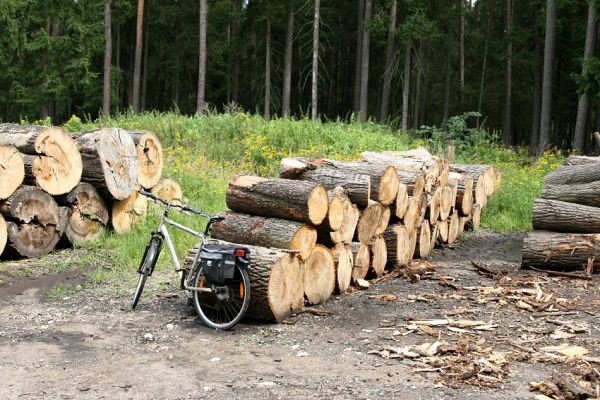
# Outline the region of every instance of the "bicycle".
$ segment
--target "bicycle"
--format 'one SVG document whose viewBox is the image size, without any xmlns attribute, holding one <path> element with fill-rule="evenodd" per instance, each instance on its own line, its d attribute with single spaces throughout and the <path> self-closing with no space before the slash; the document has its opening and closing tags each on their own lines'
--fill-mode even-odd
<svg viewBox="0 0 600 400">
<path fill-rule="evenodd" d="M 248 269 L 250 264 L 250 253 L 248 249 L 240 246 L 211 243 L 208 237 L 213 223 L 224 218 L 220 216 L 213 216 L 186 206 L 165 201 L 153 194 L 142 190 L 141 194 L 166 207 L 156 231 L 152 232 L 138 269 L 139 276 L 137 286 L 133 296 L 132 309 L 137 306 L 147 278 L 152 275 L 164 243 L 166 243 L 176 271 L 180 277 L 180 288 L 185 291 L 188 301 L 192 300 L 200 320 L 207 326 L 214 329 L 225 330 L 230 329 L 239 322 L 247 310 L 250 299 L 250 282 Z M 201 243 L 190 269 L 185 269 L 181 267 L 166 226 L 171 226 L 199 238 Z M 197 232 L 170 219 L 169 214 L 173 208 L 185 213 L 198 215 L 208 219 L 204 233 Z"/>
</svg>

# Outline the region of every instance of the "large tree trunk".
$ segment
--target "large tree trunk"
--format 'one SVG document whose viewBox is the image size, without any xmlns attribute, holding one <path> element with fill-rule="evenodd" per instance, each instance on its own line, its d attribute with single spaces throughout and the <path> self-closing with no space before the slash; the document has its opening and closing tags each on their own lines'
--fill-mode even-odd
<svg viewBox="0 0 600 400">
<path fill-rule="evenodd" d="M 360 111 L 361 79 L 362 57 L 363 29 L 364 22 L 365 0 L 358 0 L 358 24 L 356 34 L 356 48 L 354 86 L 354 93 L 353 110 L 357 115 Z"/>
<path fill-rule="evenodd" d="M 600 207 L 600 181 L 595 182 L 566 185 L 544 185 L 542 192 L 541 198 L 545 199 L 556 200 L 585 205 L 593 207 Z"/>
<path fill-rule="evenodd" d="M 319 38 L 320 16 L 320 0 L 314 0 L 314 10 L 313 33 L 313 43 L 312 66 L 311 100 L 311 118 L 314 123 L 318 117 L 318 80 L 319 72 L 318 74 L 319 54 Z"/>
<path fill-rule="evenodd" d="M 271 87 L 271 25 L 270 18 L 267 18 L 266 29 L 266 41 L 265 64 L 265 88 L 264 109 L 263 116 L 266 121 L 270 120 L 270 115 Z"/>
<path fill-rule="evenodd" d="M 512 37 L 511 39 L 512 31 L 512 0 L 506 0 L 506 23 L 507 51 L 505 84 L 504 126 L 503 133 L 503 144 L 509 147 L 512 143 Z"/>
<path fill-rule="evenodd" d="M 79 182 L 82 175 L 82 157 L 70 135 L 60 128 L 28 125 L 6 124 L 0 124 L 0 145 L 13 145 L 22 153 L 32 156 L 27 158 L 26 178 L 28 183 L 35 183 L 45 191 L 52 195 L 58 195 L 66 193 L 73 189 Z"/>
<path fill-rule="evenodd" d="M 88 183 L 79 183 L 72 191 L 65 195 L 57 198 L 58 204 L 69 207 L 68 220 L 65 229 L 65 235 L 70 243 L 80 245 L 89 241 L 99 238 L 102 234 L 109 220 L 109 212 L 104 202 L 94 187 Z"/>
<path fill-rule="evenodd" d="M 368 88 L 369 72 L 370 50 L 370 32 L 367 24 L 371 21 L 372 11 L 372 0 L 365 0 L 365 9 L 362 39 L 361 71 L 360 102 L 360 121 L 365 122 L 368 118 Z"/>
<path fill-rule="evenodd" d="M 226 212 L 221 214 L 225 219 L 217 222 L 212 225 L 212 237 L 234 243 L 244 243 L 259 246 L 293 250 L 297 251 L 301 260 L 305 260 L 309 257 L 317 242 L 317 232 L 314 227 L 298 222 L 275 218 L 267 218 L 232 212 Z"/>
<path fill-rule="evenodd" d="M 311 255 L 306 261 L 304 267 L 304 290 L 306 299 L 309 304 L 321 304 L 328 300 L 335 288 L 336 280 L 336 275 L 334 258 L 330 250 L 321 245 L 316 245 Z"/>
<path fill-rule="evenodd" d="M 579 234 L 557 233 L 545 231 L 533 231 L 528 233 L 524 240 L 522 262 L 522 267 L 527 268 L 531 267 L 549 270 L 578 271 L 586 271 L 588 264 L 591 260 L 594 272 L 600 270 L 600 234 Z"/>
<path fill-rule="evenodd" d="M 198 78 L 197 95 L 196 114 L 201 114 L 205 108 L 205 98 L 206 76 L 206 63 L 207 57 L 206 38 L 207 24 L 208 2 L 207 0 L 200 0 L 199 21 L 199 59 Z"/>
<path fill-rule="evenodd" d="M 549 143 L 552 126 L 552 94 L 553 70 L 555 59 L 556 25 L 557 14 L 556 9 L 556 0 L 547 0 L 546 21 L 545 46 L 544 53 L 544 67 L 542 93 L 540 132 L 537 150 L 537 155 L 542 155 Z"/>
<path fill-rule="evenodd" d="M 290 114 L 291 83 L 292 69 L 293 41 L 294 37 L 294 4 L 293 0 L 288 0 L 287 21 L 286 37 L 284 62 L 283 83 L 282 106 L 282 113 L 283 117 L 288 118 Z"/>
<path fill-rule="evenodd" d="M 354 162 L 344 162 L 328 159 L 285 158 L 280 161 L 280 177 L 287 178 L 308 180 L 320 183 L 330 190 L 338 186 L 343 187 L 351 201 L 363 207 L 367 205 L 370 198 L 385 205 L 391 204 L 396 198 L 399 184 L 397 170 L 392 166 L 388 165 L 370 164 Z"/>
<path fill-rule="evenodd" d="M 581 154 L 583 154 L 585 150 L 585 144 L 586 130 L 589 108 L 589 98 L 587 93 L 583 92 L 579 97 L 573 143 L 573 149 Z M 586 37 L 584 53 L 584 58 L 582 64 L 582 76 L 587 75 L 586 61 L 593 57 L 597 33 L 597 6 L 596 1 L 590 1 L 588 7 L 588 15 Z"/>
<path fill-rule="evenodd" d="M 111 74 L 112 44 L 111 23 L 112 25 L 111 16 L 111 0 L 105 0 L 104 21 L 104 30 L 105 42 L 103 80 L 103 115 L 110 115 Z"/>
<path fill-rule="evenodd" d="M 441 126 L 444 131 L 447 131 L 447 127 L 449 115 L 450 107 L 450 90 L 451 80 L 450 82 L 451 74 L 451 61 L 452 55 L 451 49 L 449 44 L 447 50 L 446 60 L 445 83 L 444 100 L 443 113 L 443 117 Z"/>
<path fill-rule="evenodd" d="M 233 177 L 229 184 L 226 196 L 227 205 L 231 210 L 258 215 L 288 219 L 320 225 L 327 215 L 328 207 L 328 199 L 327 192 L 323 186 L 313 182 L 271 178 L 263 178 L 245 175 Z"/>
<path fill-rule="evenodd" d="M 545 199 L 538 199 L 534 202 L 532 218 L 533 228 L 537 230 L 550 230 L 558 232 L 585 233 L 600 233 L 600 210 L 599 208 L 561 201 Z"/>
<path fill-rule="evenodd" d="M 63 229 L 59 216 L 59 210 L 58 206 L 52 197 L 41 190 L 32 186 L 23 185 L 14 194 L 0 204 L 0 212 L 7 221 L 8 237 L 7 250 L 16 255 L 27 257 L 34 257 L 46 254 L 52 251 L 58 242 Z"/>
<path fill-rule="evenodd" d="M 0 182 L 3 182 L 0 186 L 0 200 L 5 199 L 12 195 L 18 188 L 22 184 L 25 177 L 24 162 L 22 156 L 14 146 L 0 145 Z"/>
<path fill-rule="evenodd" d="M 561 166 L 554 171 L 548 174 L 544 178 L 544 185 L 565 185 L 589 183 L 596 181 L 600 181 L 600 168 L 594 168 L 589 166 L 591 165 L 581 164 L 583 165 Z"/>
<path fill-rule="evenodd" d="M 140 81 L 142 57 L 143 27 L 144 5 L 144 0 L 138 0 L 137 13 L 136 33 L 134 62 L 133 79 L 132 106 L 134 113 L 140 113 Z"/>
<path fill-rule="evenodd" d="M 388 121 L 389 115 L 389 106 L 393 73 L 392 72 L 395 47 L 395 43 L 397 11 L 397 0 L 393 0 L 390 9 L 388 27 L 386 51 L 386 59 L 383 80 L 380 115 L 379 118 L 380 123 L 384 123 Z"/>
<path fill-rule="evenodd" d="M 408 130 L 409 103 L 410 85 L 411 54 L 411 43 L 407 42 L 405 45 L 404 70 L 403 79 L 403 89 L 402 112 L 402 117 L 401 128 L 404 132 Z"/>
<path fill-rule="evenodd" d="M 531 143 L 531 148 L 535 150 L 537 148 L 539 140 L 541 104 L 542 69 L 542 46 L 539 28 L 540 13 L 536 11 L 534 29 L 535 30 L 534 37 L 535 42 L 534 47 L 534 73 L 533 96 L 532 120 Z"/>
<path fill-rule="evenodd" d="M 301 310 L 304 305 L 304 272 L 298 257 L 280 250 L 242 244 L 241 246 L 250 250 L 250 265 L 248 269 L 250 277 L 251 290 L 250 303 L 246 315 L 251 318 L 261 319 L 273 322 L 281 322 L 290 315 Z M 198 247 L 190 249 L 186 258 L 185 266 L 190 267 L 196 256 Z M 222 244 L 228 244 L 228 242 L 218 241 Z"/>
<path fill-rule="evenodd" d="M 161 178 L 163 163 L 163 158 L 162 147 L 157 137 L 151 131 L 128 131 L 136 147 L 137 165 L 137 170 L 138 176 L 137 183 L 144 188 L 149 189 L 157 185 Z"/>
<path fill-rule="evenodd" d="M 481 78 L 479 94 L 478 107 L 478 113 L 481 114 L 482 110 L 485 78 L 485 75 L 487 63 L 487 58 L 489 45 L 489 41 L 491 22 L 491 16 L 488 15 L 487 27 L 483 58 L 481 74 Z M 478 129 L 480 126 L 480 115 L 478 115 L 476 125 Z"/>
<path fill-rule="evenodd" d="M 135 144 L 127 131 L 115 128 L 104 128 L 92 131 L 78 133 L 73 135 L 81 156 L 83 165 L 82 181 L 90 183 L 104 195 L 111 199 L 123 200 L 130 196 L 134 190 L 137 182 L 137 164 Z"/>
</svg>

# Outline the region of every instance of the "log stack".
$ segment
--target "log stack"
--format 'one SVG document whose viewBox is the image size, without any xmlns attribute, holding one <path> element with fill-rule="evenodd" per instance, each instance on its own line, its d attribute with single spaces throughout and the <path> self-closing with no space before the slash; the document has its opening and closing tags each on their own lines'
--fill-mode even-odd
<svg viewBox="0 0 600 400">
<path fill-rule="evenodd" d="M 534 202 L 532 217 L 533 231 L 527 234 L 524 240 L 522 262 L 522 268 L 534 268 L 546 270 L 573 271 L 582 271 L 587 274 L 600 271 L 600 157 L 570 156 L 562 166 L 545 176 L 541 197 Z"/>
<path fill-rule="evenodd" d="M 0 124 L 0 252 L 0 256 L 36 257 L 51 252 L 62 237 L 65 243 L 80 245 L 97 238 L 110 226 L 118 233 L 127 232 L 135 222 L 145 215 L 146 199 L 138 193 L 141 188 L 151 190 L 165 200 L 182 199 L 181 189 L 177 183 L 168 179 L 161 179 L 163 161 L 161 144 L 152 132 L 128 131 L 116 128 L 107 128 L 70 134 L 58 127 L 10 124 Z"/>
</svg>

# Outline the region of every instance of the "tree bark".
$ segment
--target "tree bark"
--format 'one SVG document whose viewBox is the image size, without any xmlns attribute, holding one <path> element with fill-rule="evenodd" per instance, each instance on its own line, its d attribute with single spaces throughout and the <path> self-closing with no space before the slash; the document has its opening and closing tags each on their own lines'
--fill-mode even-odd
<svg viewBox="0 0 600 400">
<path fill-rule="evenodd" d="M 104 21 L 104 29 L 105 43 L 103 75 L 103 115 L 110 115 L 111 91 L 111 71 L 112 49 L 112 35 L 111 30 L 112 26 L 111 9 L 111 0 L 105 0 Z"/>
<path fill-rule="evenodd" d="M 265 120 L 270 121 L 270 113 L 271 91 L 271 25 L 270 18 L 267 18 L 266 31 L 266 43 L 265 66 L 265 92 L 264 109 L 263 116 Z"/>
<path fill-rule="evenodd" d="M 144 0 L 138 0 L 137 5 L 136 39 L 135 44 L 135 52 L 134 61 L 133 80 L 132 103 L 133 112 L 137 114 L 140 112 L 140 80 L 142 56 L 143 28 L 144 4 Z"/>
<path fill-rule="evenodd" d="M 219 214 L 226 219 L 217 222 L 212 225 L 212 237 L 234 243 L 242 243 L 265 247 L 294 250 L 299 252 L 298 254 L 301 260 L 306 260 L 311 254 L 317 242 L 317 232 L 314 227 L 298 222 L 275 218 L 267 218 L 232 212 L 226 212 Z"/>
<path fill-rule="evenodd" d="M 65 235 L 70 243 L 80 245 L 100 237 L 109 221 L 109 212 L 104 202 L 94 187 L 87 183 L 80 183 L 69 193 L 56 199 L 59 205 L 67 206 L 69 210 L 67 223 L 65 229 Z"/>
<path fill-rule="evenodd" d="M 388 121 L 389 117 L 389 107 L 393 70 L 392 72 L 395 47 L 396 22 L 397 16 L 397 0 L 392 0 L 389 16 L 386 51 L 386 59 L 383 80 L 380 115 L 379 118 L 380 123 L 384 123 Z"/>
<path fill-rule="evenodd" d="M 541 97 L 542 75 L 542 47 L 539 25 L 540 15 L 537 11 L 535 16 L 534 31 L 535 29 L 534 38 L 535 42 L 534 49 L 534 73 L 533 96 L 532 123 L 531 142 L 531 149 L 537 149 L 539 139 L 541 112 Z"/>
<path fill-rule="evenodd" d="M 577 151 L 580 154 L 584 154 L 585 150 L 585 142 L 587 122 L 589 110 L 589 95 L 584 91 L 579 97 L 576 120 L 573 142 L 573 150 Z M 597 6 L 595 1 L 590 1 L 588 7 L 588 15 L 584 56 L 582 67 L 582 76 L 586 75 L 587 71 L 586 65 L 585 63 L 594 55 L 594 51 L 597 34 Z"/>
<path fill-rule="evenodd" d="M 450 45 L 448 45 L 446 59 L 445 83 L 444 102 L 443 113 L 442 128 L 447 132 L 447 127 L 449 115 L 450 99 L 450 88 L 451 66 L 451 52 Z"/>
<path fill-rule="evenodd" d="M 141 105 L 141 112 L 145 111 L 146 107 L 147 93 L 148 69 L 149 40 L 149 35 L 150 31 L 148 26 L 144 31 L 143 57 L 143 61 L 142 66 L 143 70 L 142 77 Z"/>
<path fill-rule="evenodd" d="M 545 199 L 556 200 L 579 204 L 586 205 L 593 207 L 600 207 L 600 181 L 596 181 L 589 183 L 582 183 L 567 185 L 544 185 L 542 192 L 541 198 Z"/>
<path fill-rule="evenodd" d="M 45 191 L 52 195 L 58 195 L 66 193 L 73 189 L 79 182 L 82 175 L 82 158 L 71 136 L 62 129 L 57 127 L 49 127 L 29 125 L 5 124 L 0 124 L 0 145 L 11 145 L 21 152 L 33 157 L 27 157 L 28 168 L 26 170 L 30 184 L 34 182 Z"/>
<path fill-rule="evenodd" d="M 522 262 L 522 268 L 528 268 L 532 267 L 547 270 L 578 271 L 586 271 L 589 260 L 591 260 L 594 272 L 600 271 L 600 234 L 573 234 L 557 233 L 545 231 L 533 231 L 528 233 L 524 240 Z"/>
<path fill-rule="evenodd" d="M 505 92 L 504 119 L 503 140 L 503 144 L 509 147 L 512 143 L 512 36 L 512 0 L 506 0 L 506 24 L 507 50 Z"/>
<path fill-rule="evenodd" d="M 465 19 L 466 9 L 465 0 L 460 0 L 460 39 L 459 37 L 460 45 L 460 109 L 463 113 L 464 103 L 465 74 Z"/>
<path fill-rule="evenodd" d="M 287 21 L 286 37 L 285 48 L 283 82 L 282 114 L 284 118 L 290 117 L 291 80 L 292 72 L 293 38 L 294 40 L 294 7 L 293 0 L 288 0 Z"/>
<path fill-rule="evenodd" d="M 532 217 L 533 228 L 537 230 L 550 230 L 558 232 L 583 233 L 600 233 L 600 209 L 595 207 L 588 206 L 561 201 L 544 199 L 537 199 L 534 203 Z"/>
<path fill-rule="evenodd" d="M 485 75 L 487 63 L 487 58 L 489 45 L 489 41 L 491 22 L 491 16 L 488 15 L 485 44 L 484 49 L 483 61 L 482 63 L 481 78 L 479 94 L 478 107 L 478 113 L 481 114 L 482 110 L 483 100 L 483 96 L 485 79 Z M 478 114 L 476 125 L 478 129 L 480 126 L 480 117 Z"/>
<path fill-rule="evenodd" d="M 135 144 L 127 131 L 115 128 L 104 128 L 96 130 L 74 134 L 73 137 L 81 155 L 83 167 L 81 181 L 90 183 L 105 196 L 111 199 L 123 200 L 130 196 L 134 190 L 137 182 L 137 164 Z"/>
<path fill-rule="evenodd" d="M 556 25 L 556 0 L 547 0 L 546 21 L 545 46 L 544 53 L 544 69 L 543 76 L 542 97 L 540 129 L 539 140 L 537 150 L 537 155 L 542 155 L 549 143 L 552 126 L 552 96 L 553 70 L 555 59 Z"/>
<path fill-rule="evenodd" d="M 544 177 L 544 185 L 565 185 L 589 183 L 596 181 L 600 181 L 600 168 L 591 168 L 590 165 L 582 164 L 583 165 L 561 166 Z"/>
<path fill-rule="evenodd" d="M 208 0 L 200 0 L 199 21 L 199 59 L 198 78 L 197 97 L 196 114 L 200 114 L 204 112 L 205 106 L 206 68 L 207 55 L 206 42 L 207 15 L 208 11 Z"/>
<path fill-rule="evenodd" d="M 316 122 L 318 115 L 318 80 L 319 72 L 318 74 L 319 54 L 319 38 L 320 16 L 320 0 L 314 0 L 314 10 L 313 33 L 313 43 L 312 66 L 311 102 L 311 118 L 313 122 Z"/>
<path fill-rule="evenodd" d="M 330 250 L 321 245 L 316 245 L 311 255 L 306 261 L 304 265 L 304 289 L 306 301 L 310 304 L 319 304 L 323 303 L 329 299 L 335 289 L 336 277 L 335 265 L 333 256 Z"/>
<path fill-rule="evenodd" d="M 600 157 L 582 156 L 578 156 L 570 155 L 565 162 L 565 165 L 588 165 L 596 163 L 600 163 Z"/>
<path fill-rule="evenodd" d="M 0 145 L 0 182 L 3 182 L 0 186 L 0 200 L 5 199 L 12 195 L 19 187 L 22 184 L 25 177 L 24 162 L 22 156 L 14 146 Z"/>
<path fill-rule="evenodd" d="M 360 110 L 359 114 L 361 122 L 365 122 L 368 118 L 368 83 L 369 77 L 370 45 L 370 32 L 366 24 L 366 23 L 370 22 L 372 15 L 372 0 L 365 0 L 365 10 L 363 26 L 362 43 L 361 67 L 360 106 Z"/>
<path fill-rule="evenodd" d="M 328 209 L 328 198 L 326 190 L 323 186 L 313 182 L 271 178 L 263 178 L 245 175 L 233 177 L 229 184 L 226 196 L 226 201 L 229 208 L 236 211 L 271 217 L 275 217 L 310 223 L 318 226 L 326 218 Z"/>
<path fill-rule="evenodd" d="M 365 0 L 358 0 L 358 23 L 356 35 L 356 49 L 355 66 L 354 89 L 354 94 L 353 109 L 357 115 L 360 111 L 361 79 L 362 59 L 362 54 L 363 32 L 365 5 Z"/>
<path fill-rule="evenodd" d="M 403 90 L 402 113 L 402 121 L 401 128 L 404 132 L 408 130 L 409 95 L 410 85 L 411 54 L 411 43 L 407 42 L 405 46 L 404 68 L 403 81 Z"/>
</svg>

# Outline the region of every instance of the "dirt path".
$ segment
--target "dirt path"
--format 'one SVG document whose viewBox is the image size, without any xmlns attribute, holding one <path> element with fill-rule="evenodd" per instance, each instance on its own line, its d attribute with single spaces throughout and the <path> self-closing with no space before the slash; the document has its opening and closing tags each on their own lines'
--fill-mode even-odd
<svg viewBox="0 0 600 400">
<path fill-rule="evenodd" d="M 428 264 L 416 265 L 407 273 L 415 283 L 404 277 L 379 282 L 367 290 L 332 299 L 323 307 L 331 316 L 301 314 L 278 326 L 246 321 L 229 332 L 215 332 L 200 325 L 192 311 L 164 279 L 159 296 L 145 297 L 136 312 L 129 310 L 129 295 L 109 295 L 107 290 L 88 289 L 49 303 L 43 295 L 53 278 L 22 279 L 0 287 L 0 398 L 187 399 L 207 396 L 218 399 L 279 398 L 359 399 L 524 398 L 533 398 L 527 383 L 550 378 L 553 371 L 580 373 L 588 365 L 600 369 L 596 362 L 551 357 L 544 347 L 566 343 L 588 349 L 587 357 L 600 357 L 600 278 L 585 282 L 518 271 L 521 236 L 480 233 L 467 235 L 455 249 L 438 250 Z M 482 320 L 491 325 L 490 331 L 444 326 L 412 328 L 410 320 L 446 319 L 457 320 Z M 395 349 L 439 341 L 444 349 L 429 357 L 396 357 Z M 473 260 L 496 273 L 480 275 L 469 261 Z M 575 334 L 555 321 L 583 328 Z M 534 303 L 538 287 L 543 300 L 552 295 L 546 303 Z M 537 304 L 530 309 L 519 308 L 519 301 Z M 438 368 L 435 372 L 419 372 L 415 370 Z"/>
</svg>

